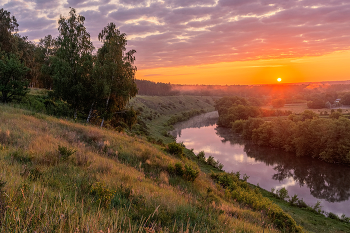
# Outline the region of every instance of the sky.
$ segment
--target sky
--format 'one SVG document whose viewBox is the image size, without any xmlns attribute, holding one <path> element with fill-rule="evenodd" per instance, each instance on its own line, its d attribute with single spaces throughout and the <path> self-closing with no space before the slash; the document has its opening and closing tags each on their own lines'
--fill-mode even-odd
<svg viewBox="0 0 350 233">
<path fill-rule="evenodd" d="M 47 35 L 58 36 L 57 23 L 60 15 L 67 16 L 71 7 L 86 18 L 85 25 L 96 48 L 101 46 L 97 38 L 98 33 L 110 22 L 114 22 L 122 33 L 126 33 L 128 41 L 128 49 L 136 49 L 136 78 L 160 82 L 180 84 L 216 84 L 223 85 L 276 83 L 277 78 L 281 78 L 283 83 L 332 81 L 337 80 L 350 80 L 349 62 L 350 58 L 350 0 L 344 0 L 58 0 L 54 1 L 40 0 L 0 0 L 0 6 L 16 17 L 19 24 L 19 33 L 35 42 Z"/>
</svg>

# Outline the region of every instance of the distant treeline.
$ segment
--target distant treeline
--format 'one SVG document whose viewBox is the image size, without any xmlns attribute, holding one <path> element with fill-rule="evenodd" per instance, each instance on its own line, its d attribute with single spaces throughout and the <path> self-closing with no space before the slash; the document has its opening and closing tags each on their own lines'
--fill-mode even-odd
<svg viewBox="0 0 350 233">
<path fill-rule="evenodd" d="M 350 163 L 350 120 L 346 118 L 342 115 L 341 110 L 337 111 L 332 111 L 328 118 L 319 118 L 317 114 L 309 110 L 305 111 L 300 115 L 293 114 L 289 111 L 271 112 L 267 115 L 288 116 L 288 118 L 277 117 L 267 121 L 261 118 L 265 116 L 263 111 L 251 100 L 239 97 L 225 97 L 217 101 L 216 105 L 219 115 L 218 125 L 232 128 L 235 133 L 239 133 L 245 139 L 250 140 L 257 145 L 283 149 L 288 152 L 292 152 L 299 156 L 305 156 L 319 159 L 333 163 Z"/>
<path fill-rule="evenodd" d="M 176 91 L 172 90 L 172 86 L 170 83 L 154 82 L 146 80 L 135 80 L 136 83 L 138 88 L 138 94 L 142 95 L 161 96 L 170 96 L 179 95 L 179 91 Z"/>
<path fill-rule="evenodd" d="M 215 107 L 219 114 L 218 125 L 226 127 L 231 127 L 233 122 L 240 120 L 246 120 L 251 117 L 260 117 L 281 116 L 287 116 L 293 113 L 290 111 L 282 111 L 277 109 L 275 110 L 262 109 L 259 107 L 263 104 L 262 101 L 256 98 L 244 98 L 236 96 L 231 97 L 223 97 L 217 101 Z"/>
</svg>

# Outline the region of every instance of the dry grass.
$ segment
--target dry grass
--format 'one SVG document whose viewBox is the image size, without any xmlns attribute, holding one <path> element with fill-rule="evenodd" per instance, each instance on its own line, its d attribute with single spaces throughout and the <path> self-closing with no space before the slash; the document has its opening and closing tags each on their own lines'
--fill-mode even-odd
<svg viewBox="0 0 350 233">
<path fill-rule="evenodd" d="M 264 225 L 268 220 L 264 214 L 243 208 L 236 204 L 227 202 L 223 190 L 212 182 L 208 175 L 201 173 L 194 183 L 185 181 L 181 178 L 172 178 L 166 171 L 167 166 L 176 162 L 191 163 L 189 160 L 177 158 L 166 154 L 159 148 L 138 137 L 131 137 L 123 133 L 86 126 L 69 121 L 50 117 L 39 119 L 21 110 L 2 105 L 0 105 L 0 144 L 7 145 L 0 152 L 0 179 L 6 182 L 4 193 L 7 205 L 0 227 L 1 232 L 108 232 L 190 232 L 210 231 L 209 226 L 216 227 L 215 230 L 237 232 L 278 232 L 270 226 Z M 97 182 L 105 184 L 107 188 L 100 190 L 106 195 L 121 192 L 121 187 L 131 188 L 131 198 L 123 200 L 128 202 L 113 207 L 103 208 L 97 197 L 90 193 L 91 185 Z M 207 187 L 211 187 L 221 204 L 208 206 L 210 212 L 202 210 L 201 198 L 205 196 Z M 65 161 L 62 160 L 57 150 L 60 145 L 77 151 Z M 177 216 L 177 221 L 168 218 L 168 216 Z M 197 215 L 198 221 L 190 218 Z M 133 203 L 138 198 L 143 201 Z"/>
</svg>

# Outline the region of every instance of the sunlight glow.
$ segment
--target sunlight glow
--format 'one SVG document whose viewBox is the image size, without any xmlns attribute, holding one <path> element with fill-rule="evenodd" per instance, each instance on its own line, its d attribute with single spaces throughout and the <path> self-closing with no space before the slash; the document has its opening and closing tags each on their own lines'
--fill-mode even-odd
<svg viewBox="0 0 350 233">
<path fill-rule="evenodd" d="M 277 78 L 277 81 L 280 82 L 283 80 L 281 78 Z"/>
</svg>

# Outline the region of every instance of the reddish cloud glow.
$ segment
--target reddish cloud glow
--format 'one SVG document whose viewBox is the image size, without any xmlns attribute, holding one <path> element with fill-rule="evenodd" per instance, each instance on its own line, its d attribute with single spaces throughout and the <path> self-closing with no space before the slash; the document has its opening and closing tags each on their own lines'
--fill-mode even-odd
<svg viewBox="0 0 350 233">
<path fill-rule="evenodd" d="M 110 22 L 115 22 L 119 27 L 120 31 L 127 34 L 129 40 L 128 47 L 137 50 L 136 64 L 140 71 L 145 70 L 151 70 L 168 67 L 194 67 L 212 64 L 222 63 L 226 64 L 239 61 L 253 61 L 271 59 L 290 59 L 304 57 L 321 56 L 338 51 L 350 49 L 350 2 L 346 0 L 291 0 L 285 1 L 275 0 L 129 0 L 112 1 L 108 0 L 62 0 L 56 1 L 30 0 L 20 0 L 14 1 L 0 0 L 1 6 L 15 15 L 19 23 L 20 34 L 27 35 L 30 40 L 37 40 L 49 34 L 57 36 L 57 21 L 60 14 L 67 15 L 69 10 L 69 6 L 76 8 L 78 13 L 86 17 L 86 25 L 92 37 L 95 47 L 100 47 L 97 37 L 102 28 Z M 273 72 L 281 68 L 271 66 L 264 71 L 255 68 L 247 72 L 252 83 L 258 83 L 256 75 L 262 72 Z M 303 75 L 308 78 L 309 72 L 300 73 L 301 65 L 289 64 L 281 64 L 293 74 L 300 74 L 299 81 Z M 168 76 L 158 74 L 159 79 L 166 81 Z M 145 78 L 151 77 L 152 73 L 138 76 Z M 181 73 L 193 73 L 196 68 Z M 347 74 L 342 74 L 340 78 L 348 77 Z M 226 74 L 226 79 L 217 81 L 223 82 L 228 79 Z"/>
</svg>

